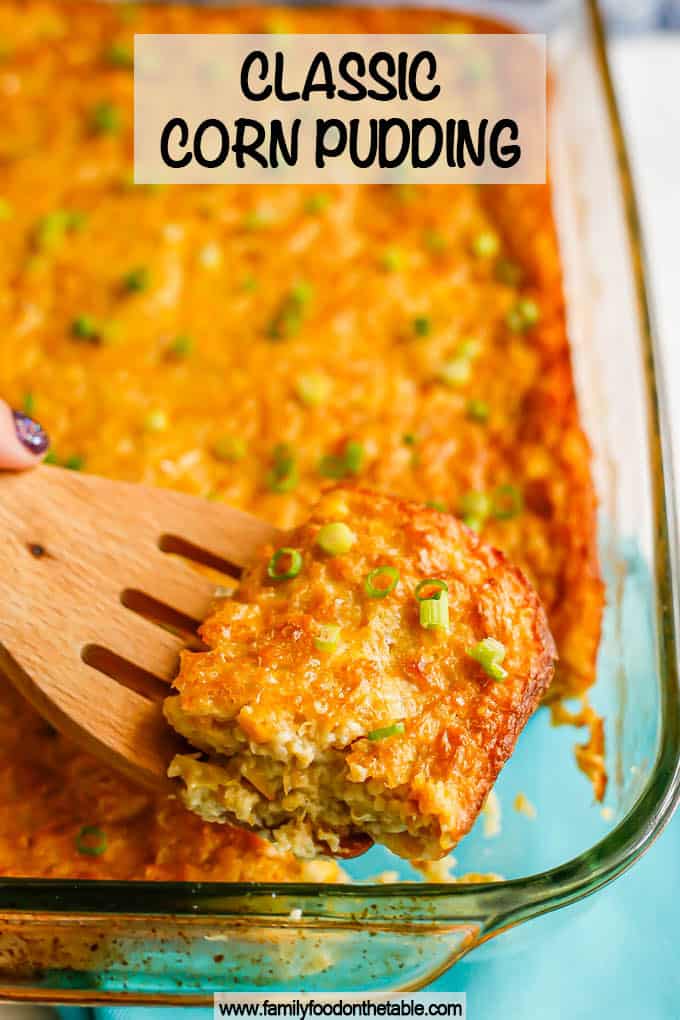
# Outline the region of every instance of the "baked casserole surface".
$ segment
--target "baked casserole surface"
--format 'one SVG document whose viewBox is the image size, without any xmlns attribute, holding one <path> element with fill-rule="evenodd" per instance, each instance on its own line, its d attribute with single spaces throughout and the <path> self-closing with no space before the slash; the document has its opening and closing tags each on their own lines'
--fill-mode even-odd
<svg viewBox="0 0 680 1020">
<path fill-rule="evenodd" d="M 588 444 L 579 424 L 569 353 L 560 266 L 548 187 L 454 187 L 145 187 L 132 184 L 132 38 L 134 32 L 401 32 L 499 30 L 467 16 L 427 11 L 245 9 L 233 10 L 0 0 L 0 98 L 4 128 L 0 139 L 0 392 L 13 406 L 23 407 L 48 427 L 59 464 L 113 477 L 168 486 L 245 508 L 286 529 L 305 521 L 323 489 L 340 478 L 457 514 L 523 570 L 542 598 L 560 658 L 549 698 L 584 694 L 593 682 L 604 595 L 596 560 L 595 507 Z M 334 879 L 340 872 L 329 862 L 300 862 L 240 829 L 203 823 L 173 800 L 155 798 L 111 773 L 54 732 L 4 682 L 0 698 L 0 873 L 10 876 L 243 880 Z M 603 792 L 597 724 L 586 760 Z M 87 826 L 105 834 L 92 850 L 81 834 Z"/>
</svg>

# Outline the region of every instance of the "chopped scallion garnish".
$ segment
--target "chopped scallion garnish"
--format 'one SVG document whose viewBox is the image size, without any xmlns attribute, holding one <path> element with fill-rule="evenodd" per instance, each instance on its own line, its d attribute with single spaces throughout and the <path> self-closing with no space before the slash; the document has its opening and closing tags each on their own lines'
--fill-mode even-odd
<svg viewBox="0 0 680 1020">
<path fill-rule="evenodd" d="M 102 101 L 95 106 L 91 112 L 90 123 L 92 128 L 96 133 L 103 134 L 114 134 L 118 133 L 121 127 L 121 119 L 120 110 L 113 103 L 106 101 Z"/>
<path fill-rule="evenodd" d="M 124 289 L 130 293 L 141 293 L 148 289 L 150 282 L 150 274 L 146 267 L 140 266 L 132 269 L 125 274 L 122 281 Z"/>
<path fill-rule="evenodd" d="M 91 342 L 96 342 L 99 338 L 100 334 L 100 330 L 94 319 L 88 315 L 80 315 L 73 320 L 71 326 L 71 334 L 76 339 Z"/>
<path fill-rule="evenodd" d="M 448 507 L 446 503 L 442 501 L 436 500 L 432 500 L 425 503 L 426 507 L 430 508 L 443 513 L 448 513 Z"/>
<path fill-rule="evenodd" d="M 420 625 L 426 629 L 441 629 L 448 630 L 449 624 L 449 613 L 448 590 L 441 590 L 438 594 L 432 597 L 419 599 L 419 615 Z"/>
<path fill-rule="evenodd" d="M 480 258 L 489 259 L 493 258 L 498 255 L 500 248 L 500 240 L 497 234 L 492 231 L 484 231 L 475 237 L 472 244 L 472 249 L 475 255 Z"/>
<path fill-rule="evenodd" d="M 106 59 L 111 66 L 121 69 L 132 69 L 134 65 L 133 53 L 131 48 L 126 44 L 119 42 L 113 42 L 106 52 Z"/>
<path fill-rule="evenodd" d="M 273 455 L 272 466 L 267 474 L 266 481 L 268 488 L 272 491 L 279 493 L 284 493 L 292 491 L 297 487 L 299 476 L 295 454 L 291 447 L 286 442 L 275 446 Z"/>
<path fill-rule="evenodd" d="M 386 272 L 396 272 L 403 268 L 404 261 L 402 252 L 394 246 L 385 250 L 382 255 L 380 262 L 382 269 Z"/>
<path fill-rule="evenodd" d="M 279 341 L 295 335 L 300 329 L 313 294 L 311 286 L 303 280 L 294 285 L 282 301 L 277 312 L 269 323 L 267 335 L 271 341 Z"/>
<path fill-rule="evenodd" d="M 305 212 L 311 215 L 316 215 L 322 213 L 328 206 L 330 202 L 330 198 L 327 194 L 321 193 L 317 193 L 308 197 L 304 204 L 304 208 Z"/>
<path fill-rule="evenodd" d="M 376 729 L 367 733 L 367 739 L 371 741 L 379 741 L 394 736 L 402 734 L 405 732 L 405 724 L 402 722 L 397 722 L 388 726 Z"/>
<path fill-rule="evenodd" d="M 194 346 L 194 342 L 192 337 L 186 334 L 180 334 L 171 343 L 168 349 L 170 354 L 176 358 L 186 358 L 193 352 Z"/>
<path fill-rule="evenodd" d="M 319 625 L 317 633 L 313 640 L 316 648 L 321 651 L 328 652 L 333 651 L 337 645 L 341 629 L 338 625 L 332 624 Z"/>
<path fill-rule="evenodd" d="M 85 465 L 85 457 L 78 455 L 71 455 L 62 462 L 62 465 L 65 469 L 73 471 L 81 471 Z"/>
<path fill-rule="evenodd" d="M 333 556 L 346 554 L 356 542 L 356 536 L 346 523 L 340 522 L 332 522 L 322 526 L 318 532 L 316 542 L 320 549 L 327 554 Z"/>
<path fill-rule="evenodd" d="M 343 453 L 324 456 L 320 461 L 319 470 L 323 476 L 335 479 L 340 479 L 350 475 L 354 476 L 360 473 L 365 459 L 364 445 L 354 440 L 349 440 L 344 447 Z"/>
<path fill-rule="evenodd" d="M 509 311 L 506 320 L 507 325 L 510 330 L 514 332 L 523 332 L 537 324 L 540 319 L 540 310 L 538 304 L 532 298 L 521 298 L 516 303 Z"/>
<path fill-rule="evenodd" d="M 237 462 L 241 460 L 245 457 L 247 450 L 247 446 L 245 440 L 239 436 L 225 435 L 217 439 L 213 446 L 213 453 L 218 460 L 229 462 Z"/>
<path fill-rule="evenodd" d="M 476 644 L 467 651 L 468 656 L 480 664 L 489 677 L 497 681 L 502 681 L 508 676 L 507 672 L 502 666 L 506 653 L 505 645 L 493 638 L 487 637 Z"/>
<path fill-rule="evenodd" d="M 35 411 L 35 399 L 34 395 L 31 391 L 27 391 L 24 395 L 22 401 L 22 409 L 25 414 L 29 416 L 33 415 Z"/>
<path fill-rule="evenodd" d="M 430 600 L 438 600 L 445 596 L 448 592 L 448 585 L 444 580 L 437 578 L 428 578 L 423 580 L 417 585 L 414 593 L 417 601 L 420 602 Z"/>
<path fill-rule="evenodd" d="M 495 269 L 495 275 L 499 282 L 509 286 L 517 286 L 521 283 L 523 275 L 521 267 L 516 263 L 507 259 L 499 259 L 496 264 Z"/>
<path fill-rule="evenodd" d="M 296 393 L 301 402 L 309 407 L 315 407 L 324 403 L 328 396 L 330 389 L 330 381 L 327 376 L 317 373 L 310 373 L 302 375 L 297 379 L 295 387 Z"/>
<path fill-rule="evenodd" d="M 88 856 L 99 856 L 104 853 L 107 848 L 107 840 L 106 835 L 102 829 L 95 825 L 86 825 L 81 828 L 76 837 L 75 844 L 77 850 L 80 854 Z"/>
<path fill-rule="evenodd" d="M 492 501 L 486 492 L 477 490 L 473 490 L 464 494 L 461 498 L 458 507 L 458 513 L 464 519 L 467 517 L 473 517 L 484 521 L 492 514 L 493 508 Z"/>
<path fill-rule="evenodd" d="M 41 251 L 47 251 L 53 249 L 63 240 L 67 233 L 73 232 L 82 229 L 86 219 L 85 214 L 80 211 L 59 209 L 48 213 L 39 220 L 35 228 L 34 239 L 35 247 Z"/>
<path fill-rule="evenodd" d="M 376 568 L 367 575 L 365 582 L 365 590 L 367 595 L 372 598 L 384 598 L 394 590 L 399 582 L 400 576 L 399 571 L 395 567 L 388 565 L 384 565 Z"/>
<path fill-rule="evenodd" d="M 487 423 L 489 416 L 489 407 L 487 403 L 480 399 L 474 398 L 469 400 L 466 409 L 467 417 L 472 421 L 482 424 Z"/>
<path fill-rule="evenodd" d="M 303 561 L 301 553 L 296 549 L 288 547 L 281 547 L 274 553 L 269 562 L 267 569 L 268 576 L 273 580 L 277 580 L 291 579 L 299 575 L 302 567 Z"/>
<path fill-rule="evenodd" d="M 513 518 L 521 513 L 523 509 L 523 499 L 521 491 L 514 485 L 507 484 L 497 487 L 494 491 L 492 497 L 492 512 L 494 517 L 500 520 L 504 520 Z"/>
<path fill-rule="evenodd" d="M 423 337 L 430 334 L 432 326 L 431 319 L 427 316 L 417 316 L 413 321 L 413 330 L 416 336 Z"/>
<path fill-rule="evenodd" d="M 447 240 L 442 234 L 434 230 L 427 230 L 423 239 L 426 247 L 431 253 L 437 255 L 443 253 L 447 247 Z"/>
</svg>

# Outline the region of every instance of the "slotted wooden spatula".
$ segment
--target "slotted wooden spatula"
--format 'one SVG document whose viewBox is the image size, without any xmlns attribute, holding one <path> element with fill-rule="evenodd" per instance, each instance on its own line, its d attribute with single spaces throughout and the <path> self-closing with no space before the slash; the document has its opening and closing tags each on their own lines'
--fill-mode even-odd
<svg viewBox="0 0 680 1020">
<path fill-rule="evenodd" d="M 215 585 L 172 552 L 214 565 L 236 577 L 260 546 L 276 537 L 275 528 L 245 513 L 180 493 L 107 480 L 49 466 L 21 474 L 0 473 L 0 668 L 45 719 L 87 749 L 138 782 L 161 788 L 170 784 L 165 772 L 173 752 L 183 745 L 163 719 L 160 701 L 177 670 L 179 652 L 186 641 L 146 618 L 192 623 L 203 619 L 214 596 Z"/>
</svg>

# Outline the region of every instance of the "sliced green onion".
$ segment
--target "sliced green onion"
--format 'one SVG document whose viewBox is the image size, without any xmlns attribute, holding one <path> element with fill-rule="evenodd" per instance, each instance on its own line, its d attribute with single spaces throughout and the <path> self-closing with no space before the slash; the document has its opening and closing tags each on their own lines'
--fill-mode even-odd
<svg viewBox="0 0 680 1020">
<path fill-rule="evenodd" d="M 133 53 L 130 47 L 123 43 L 113 42 L 106 52 L 106 59 L 111 66 L 121 69 L 132 69 L 134 65 Z"/>
<path fill-rule="evenodd" d="M 268 563 L 267 572 L 268 576 L 273 580 L 277 580 L 291 579 L 299 575 L 303 562 L 302 554 L 296 549 L 288 547 L 280 547 L 273 555 Z"/>
<path fill-rule="evenodd" d="M 35 399 L 34 395 L 31 391 L 27 391 L 24 395 L 22 401 L 22 411 L 29 416 L 33 415 L 35 411 Z"/>
<path fill-rule="evenodd" d="M 488 495 L 474 490 L 468 493 L 464 493 L 458 505 L 458 512 L 468 526 L 473 528 L 475 531 L 479 529 L 469 522 L 471 521 L 477 521 L 483 524 L 487 517 L 490 517 L 493 510 L 493 505 Z"/>
<path fill-rule="evenodd" d="M 42 251 L 54 249 L 64 238 L 67 233 L 81 229 L 86 219 L 85 214 L 77 211 L 58 209 L 47 214 L 38 221 L 34 235 L 34 243 L 37 248 Z"/>
<path fill-rule="evenodd" d="M 381 268 L 386 272 L 396 272 L 403 268 L 404 261 L 402 252 L 398 248 L 392 247 L 385 250 L 382 255 L 380 261 Z"/>
<path fill-rule="evenodd" d="M 448 591 L 443 590 L 436 596 L 419 600 L 419 615 L 420 625 L 426 629 L 443 629 L 448 630 L 449 624 L 449 614 Z"/>
<path fill-rule="evenodd" d="M 388 565 L 384 565 L 376 568 L 367 575 L 365 582 L 365 590 L 367 595 L 372 598 L 384 598 L 394 590 L 399 582 L 400 576 L 399 571 L 395 567 Z"/>
<path fill-rule="evenodd" d="M 475 338 L 468 338 L 460 343 L 456 352 L 457 357 L 473 360 L 481 353 L 481 344 L 479 340 Z"/>
<path fill-rule="evenodd" d="M 509 286 L 517 286 L 521 283 L 523 275 L 521 267 L 516 263 L 507 259 L 499 259 L 496 264 L 495 269 L 495 275 L 499 282 Z"/>
<path fill-rule="evenodd" d="M 74 338 L 91 342 L 95 342 L 99 337 L 99 328 L 94 319 L 88 315 L 80 315 L 73 320 L 71 326 L 71 333 Z"/>
<path fill-rule="evenodd" d="M 301 281 L 293 286 L 288 294 L 282 301 L 278 310 L 269 324 L 267 331 L 268 338 L 273 341 L 277 341 L 285 339 L 296 334 L 301 327 L 309 303 L 313 295 L 313 289 L 308 283 Z"/>
<path fill-rule="evenodd" d="M 491 230 L 485 230 L 476 235 L 472 241 L 471 248 L 473 253 L 480 258 L 493 258 L 499 254 L 501 243 L 498 234 Z"/>
<path fill-rule="evenodd" d="M 510 330 L 514 332 L 523 332 L 537 324 L 540 319 L 540 310 L 538 305 L 532 298 L 521 298 L 516 303 L 509 311 L 506 320 L 507 325 Z"/>
<path fill-rule="evenodd" d="M 475 237 L 472 244 L 473 253 L 480 258 L 488 259 L 496 257 L 500 250 L 500 240 L 497 234 L 492 231 L 484 231 Z"/>
<path fill-rule="evenodd" d="M 71 455 L 62 462 L 62 466 L 66 469 L 73 471 L 81 471 L 85 465 L 85 457 L 78 455 Z"/>
<path fill-rule="evenodd" d="M 414 594 L 417 601 L 419 602 L 431 600 L 439 600 L 448 594 L 448 585 L 444 580 L 436 578 L 428 578 L 423 580 L 416 586 Z"/>
<path fill-rule="evenodd" d="M 250 274 L 244 278 L 241 285 L 244 292 L 248 293 L 252 293 L 256 291 L 258 287 L 258 279 L 252 274 Z"/>
<path fill-rule="evenodd" d="M 218 438 L 214 443 L 213 448 L 213 453 L 218 460 L 229 462 L 237 462 L 241 460 L 245 457 L 247 450 L 247 446 L 245 440 L 238 436 L 226 435 Z"/>
<path fill-rule="evenodd" d="M 430 334 L 432 326 L 431 319 L 427 316 L 418 316 L 413 321 L 413 331 L 417 337 L 423 337 Z"/>
<path fill-rule="evenodd" d="M 161 432 L 166 430 L 168 426 L 168 417 L 166 412 L 160 409 L 157 409 L 150 412 L 145 419 L 144 426 L 146 431 L 156 433 Z"/>
<path fill-rule="evenodd" d="M 495 518 L 501 520 L 509 519 L 513 518 L 521 513 L 523 509 L 523 499 L 521 491 L 515 486 L 508 484 L 496 488 L 493 493 L 492 498 L 492 513 Z"/>
<path fill-rule="evenodd" d="M 243 226 L 249 230 L 255 230 L 266 227 L 270 224 L 270 218 L 268 214 L 259 210 L 252 210 L 245 215 L 243 221 Z"/>
<path fill-rule="evenodd" d="M 292 491 L 296 488 L 299 481 L 299 474 L 295 455 L 291 447 L 286 443 L 275 446 L 272 465 L 266 477 L 267 487 L 272 491 L 279 493 L 284 493 Z"/>
<path fill-rule="evenodd" d="M 93 109 L 91 113 L 90 122 L 92 128 L 96 133 L 103 134 L 114 134 L 118 133 L 121 127 L 121 119 L 120 110 L 112 102 L 104 101 L 97 104 Z"/>
<path fill-rule="evenodd" d="M 440 367 L 437 373 L 437 377 L 440 382 L 452 387 L 463 385 L 469 381 L 472 375 L 472 366 L 469 358 L 461 357 L 455 357 L 443 363 Z"/>
<path fill-rule="evenodd" d="M 349 475 L 355 476 L 359 474 L 363 466 L 365 457 L 365 449 L 363 444 L 351 439 L 345 445 L 342 455 L 333 454 L 324 456 L 319 463 L 319 472 L 325 477 L 336 479 L 341 479 Z"/>
<path fill-rule="evenodd" d="M 473 514 L 466 514 L 461 517 L 464 524 L 471 530 L 477 533 L 481 532 L 486 522 L 486 518 Z"/>
<path fill-rule="evenodd" d="M 345 461 L 346 473 L 353 475 L 357 475 L 360 471 L 363 465 L 365 453 L 364 446 L 360 443 L 356 441 L 350 441 L 346 444 L 344 457 Z"/>
<path fill-rule="evenodd" d="M 59 465 L 59 460 L 57 455 L 54 450 L 49 450 L 43 459 L 43 463 L 49 465 Z"/>
<path fill-rule="evenodd" d="M 316 542 L 321 550 L 331 556 L 342 555 L 346 554 L 356 542 L 356 535 L 344 522 L 332 522 L 322 526 L 317 535 Z"/>
<path fill-rule="evenodd" d="M 173 357 L 182 358 L 188 357 L 193 352 L 194 346 L 194 341 L 192 337 L 185 334 L 180 334 L 170 343 L 169 352 Z"/>
<path fill-rule="evenodd" d="M 432 500 L 425 503 L 426 507 L 430 508 L 443 513 L 448 513 L 448 508 L 447 504 L 442 501 L 436 500 Z"/>
<path fill-rule="evenodd" d="M 318 629 L 318 633 L 314 638 L 314 644 L 317 649 L 321 651 L 328 652 L 334 650 L 337 645 L 341 628 L 337 625 L 331 624 L 320 625 Z"/>
<path fill-rule="evenodd" d="M 80 854 L 88 856 L 99 856 L 105 852 L 107 848 L 107 840 L 106 835 L 102 829 L 95 825 L 87 825 L 82 827 L 77 835 L 75 842 L 76 849 Z"/>
<path fill-rule="evenodd" d="M 506 654 L 506 646 L 492 637 L 487 637 L 479 642 L 467 651 L 468 656 L 480 664 L 489 677 L 498 681 L 504 680 L 508 676 L 507 671 L 501 666 Z"/>
<path fill-rule="evenodd" d="M 487 422 L 489 417 L 489 407 L 487 403 L 480 399 L 474 398 L 469 400 L 466 409 L 466 414 L 469 419 L 478 423 L 483 424 Z"/>
<path fill-rule="evenodd" d="M 134 268 L 124 275 L 122 282 L 124 289 L 130 293 L 140 293 L 146 291 L 150 284 L 150 277 L 148 269 L 142 266 Z"/>
<path fill-rule="evenodd" d="M 304 211 L 311 215 L 317 215 L 324 211 L 330 203 L 330 196 L 323 193 L 318 193 L 308 197 L 304 204 Z"/>
<path fill-rule="evenodd" d="M 388 726 L 371 731 L 367 735 L 367 739 L 371 741 L 379 741 L 394 736 L 402 734 L 405 732 L 405 724 L 402 722 L 397 722 Z"/>
<path fill-rule="evenodd" d="M 328 396 L 330 389 L 330 381 L 327 376 L 317 373 L 311 373 L 300 376 L 297 380 L 295 387 L 296 393 L 301 402 L 309 407 L 315 407 L 324 403 Z"/>
<path fill-rule="evenodd" d="M 447 249 L 447 240 L 442 234 L 434 230 L 430 230 L 425 232 L 424 238 L 423 238 L 425 246 L 432 254 L 441 254 Z"/>
</svg>

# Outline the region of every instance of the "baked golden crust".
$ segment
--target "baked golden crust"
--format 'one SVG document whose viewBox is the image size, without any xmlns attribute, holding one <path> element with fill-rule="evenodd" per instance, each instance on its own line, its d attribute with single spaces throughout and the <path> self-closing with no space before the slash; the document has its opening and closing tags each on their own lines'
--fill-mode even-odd
<svg viewBox="0 0 680 1020">
<path fill-rule="evenodd" d="M 244 577 L 236 598 L 224 600 L 200 630 L 210 651 L 184 654 L 175 694 L 164 705 L 171 724 L 211 756 L 207 765 L 188 756 L 177 757 L 170 772 L 186 780 L 185 803 L 210 820 L 237 820 L 260 830 L 298 852 L 315 853 L 315 844 L 364 832 L 407 858 L 432 859 L 446 854 L 470 828 L 520 732 L 552 680 L 555 650 L 542 606 L 523 574 L 451 515 L 359 488 L 338 487 L 325 494 L 308 522 L 287 535 L 281 542 L 301 555 L 300 572 L 292 579 L 272 580 L 267 569 L 275 549 L 266 547 Z M 421 625 L 415 587 L 427 577 L 443 581 L 448 589 L 448 628 L 426 629 Z M 503 643 L 506 678 L 498 683 L 468 653 L 487 637 Z M 318 546 L 325 525 L 345 523 L 354 541 L 344 554 L 329 555 Z M 365 579 L 380 566 L 399 571 L 397 586 L 384 597 L 370 597 Z M 318 646 L 318 637 L 330 625 L 339 629 L 331 648 Z M 366 735 L 389 731 L 396 723 L 402 731 L 373 740 Z"/>
</svg>

